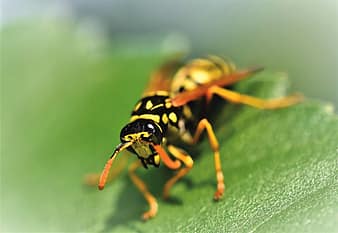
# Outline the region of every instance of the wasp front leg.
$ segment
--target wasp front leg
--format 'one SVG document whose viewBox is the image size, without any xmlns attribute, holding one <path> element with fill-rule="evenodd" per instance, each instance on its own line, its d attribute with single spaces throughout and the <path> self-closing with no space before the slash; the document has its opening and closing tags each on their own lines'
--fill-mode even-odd
<svg viewBox="0 0 338 233">
<path fill-rule="evenodd" d="M 170 179 L 166 182 L 163 191 L 163 197 L 164 199 L 168 199 L 170 195 L 170 190 L 175 183 L 189 172 L 193 166 L 193 161 L 190 155 L 187 154 L 182 150 L 174 146 L 170 145 L 168 147 L 169 152 L 177 159 L 183 162 L 185 166 L 186 167 L 181 168 L 176 175 L 175 175 Z"/>
<path fill-rule="evenodd" d="M 224 192 L 225 189 L 223 172 L 222 172 L 220 155 L 219 150 L 219 144 L 216 137 L 213 129 L 211 125 L 208 120 L 204 118 L 199 123 L 193 138 L 193 143 L 197 143 L 203 131 L 206 130 L 207 132 L 210 145 L 214 153 L 214 159 L 216 174 L 217 183 L 217 187 L 216 191 L 214 195 L 214 200 L 219 200 L 222 196 Z"/>
<path fill-rule="evenodd" d="M 148 190 L 148 189 L 145 184 L 135 173 L 136 169 L 142 166 L 141 162 L 139 161 L 137 161 L 130 165 L 129 170 L 129 175 L 131 179 L 135 185 L 143 195 L 149 205 L 149 210 L 144 213 L 143 212 L 142 218 L 143 220 L 147 220 L 153 217 L 157 214 L 158 208 L 158 204 L 156 199 Z"/>
</svg>

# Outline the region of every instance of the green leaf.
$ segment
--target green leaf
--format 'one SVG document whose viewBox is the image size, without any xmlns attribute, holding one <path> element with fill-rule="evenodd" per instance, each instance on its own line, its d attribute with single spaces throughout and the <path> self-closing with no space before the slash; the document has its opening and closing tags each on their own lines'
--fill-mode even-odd
<svg viewBox="0 0 338 233">
<path fill-rule="evenodd" d="M 338 230 L 337 160 L 338 118 L 329 111 L 329 105 L 310 100 L 293 107 L 272 111 L 257 110 L 246 106 L 226 105 L 211 115 L 220 145 L 224 174 L 227 189 L 223 199 L 216 204 L 211 200 L 215 189 L 215 176 L 212 153 L 207 139 L 191 151 L 195 159 L 194 167 L 190 173 L 172 189 L 172 201 L 166 202 L 160 199 L 163 184 L 173 173 L 165 168 L 138 171 L 140 176 L 144 179 L 155 196 L 159 197 L 159 213 L 155 218 L 145 223 L 140 221 L 140 216 L 147 208 L 146 202 L 124 172 L 102 191 L 83 185 L 83 177 L 88 173 L 101 171 L 107 158 L 118 142 L 120 129 L 128 120 L 129 112 L 139 97 L 151 71 L 163 61 L 164 57 L 159 45 L 134 46 L 131 51 L 129 42 L 110 46 L 104 38 L 80 31 L 66 23 L 46 22 L 34 25 L 27 23 L 2 29 L 2 66 L 1 195 L 1 227 L 3 231 L 34 232 L 58 231 L 63 232 L 191 232 L 334 232 Z M 236 85 L 237 91 L 265 98 L 279 96 L 287 94 L 288 80 L 285 74 L 265 71 Z"/>
</svg>

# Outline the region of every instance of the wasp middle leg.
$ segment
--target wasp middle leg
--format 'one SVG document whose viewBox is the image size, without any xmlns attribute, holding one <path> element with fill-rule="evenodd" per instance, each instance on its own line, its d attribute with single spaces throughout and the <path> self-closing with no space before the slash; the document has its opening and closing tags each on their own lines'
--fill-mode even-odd
<svg viewBox="0 0 338 233">
<path fill-rule="evenodd" d="M 224 192 L 225 188 L 224 181 L 224 176 L 222 171 L 221 164 L 219 149 L 219 144 L 214 132 L 214 131 L 209 121 L 205 118 L 199 122 L 195 133 L 193 139 L 193 143 L 197 143 L 203 131 L 206 130 L 207 132 L 210 145 L 214 153 L 214 159 L 216 174 L 217 183 L 217 187 L 216 191 L 214 195 L 214 200 L 219 200 L 222 196 Z"/>
</svg>

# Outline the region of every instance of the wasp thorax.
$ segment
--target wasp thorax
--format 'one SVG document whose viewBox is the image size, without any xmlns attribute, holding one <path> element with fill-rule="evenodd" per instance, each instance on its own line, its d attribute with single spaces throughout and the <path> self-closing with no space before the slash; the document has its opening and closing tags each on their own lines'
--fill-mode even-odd
<svg viewBox="0 0 338 233">
<path fill-rule="evenodd" d="M 151 120 L 139 119 L 137 120 L 132 122 L 126 125 L 121 131 L 120 136 L 121 142 L 135 141 L 133 142 L 142 141 L 149 142 L 155 144 L 160 144 L 162 140 L 163 137 L 162 132 L 159 125 L 153 121 Z"/>
</svg>

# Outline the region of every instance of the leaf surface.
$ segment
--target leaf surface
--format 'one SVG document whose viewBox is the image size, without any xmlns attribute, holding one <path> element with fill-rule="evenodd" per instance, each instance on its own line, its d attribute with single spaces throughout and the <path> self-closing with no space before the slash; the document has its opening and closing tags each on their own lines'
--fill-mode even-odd
<svg viewBox="0 0 338 233">
<path fill-rule="evenodd" d="M 338 123 L 336 116 L 328 111 L 328 105 L 310 100 L 293 107 L 272 111 L 263 111 L 244 106 L 226 104 L 211 115 L 220 145 L 226 188 L 225 196 L 218 204 L 212 201 L 215 185 L 215 176 L 212 153 L 206 138 L 190 152 L 195 158 L 194 169 L 172 189 L 172 201 L 166 202 L 160 199 L 163 184 L 173 173 L 165 168 L 144 170 L 139 172 L 155 196 L 159 197 L 159 212 L 156 218 L 143 224 L 138 217 L 148 208 L 145 202 L 124 171 L 103 192 L 82 185 L 83 177 L 88 173 L 101 171 L 110 153 L 118 143 L 120 129 L 128 121 L 129 113 L 142 92 L 151 71 L 163 61 L 164 55 L 155 49 L 149 51 L 144 46 L 130 52 L 128 44 L 110 45 L 100 38 L 87 34 L 74 33 L 73 27 L 63 23 L 45 23 L 32 26 L 20 25 L 3 28 L 2 91 L 1 220 L 4 231 L 119 232 L 278 232 L 333 232 L 338 230 L 337 161 Z M 235 90 L 244 93 L 265 98 L 281 96 L 288 92 L 288 80 L 285 74 L 265 71 L 236 85 Z"/>
</svg>

